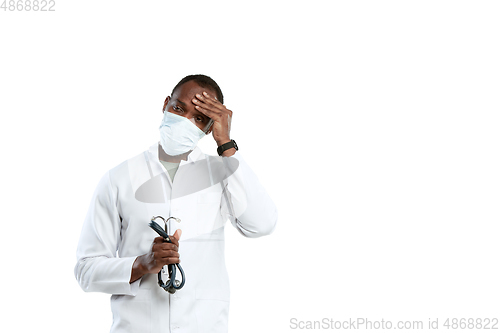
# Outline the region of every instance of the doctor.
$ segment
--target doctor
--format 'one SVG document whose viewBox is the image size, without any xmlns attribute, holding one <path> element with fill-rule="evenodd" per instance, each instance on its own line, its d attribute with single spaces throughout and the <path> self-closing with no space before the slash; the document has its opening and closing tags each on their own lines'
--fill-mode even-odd
<svg viewBox="0 0 500 333">
<path fill-rule="evenodd" d="M 160 142 L 152 145 L 149 149 L 106 172 L 97 185 L 82 230 L 77 250 L 77 261 L 74 272 L 82 289 L 87 292 L 101 292 L 111 294 L 111 306 L 113 317 L 111 332 L 193 332 L 227 332 L 229 301 L 229 282 L 224 259 L 224 229 L 227 219 L 245 237 L 258 237 L 269 234 L 274 230 L 277 219 L 276 207 L 242 156 L 230 135 L 232 112 L 224 106 L 222 92 L 215 81 L 205 75 L 190 75 L 180 81 L 165 100 L 163 108 L 163 118 L 160 128 Z M 174 294 L 167 293 L 157 285 L 157 274 L 163 266 L 181 262 L 186 276 L 185 286 Z M 152 217 L 159 216 L 180 218 L 180 224 L 170 218 L 168 228 L 173 244 L 166 243 L 147 225 Z M 198 140 L 211 132 L 218 146 L 218 156 L 206 155 L 197 146 Z"/>
</svg>

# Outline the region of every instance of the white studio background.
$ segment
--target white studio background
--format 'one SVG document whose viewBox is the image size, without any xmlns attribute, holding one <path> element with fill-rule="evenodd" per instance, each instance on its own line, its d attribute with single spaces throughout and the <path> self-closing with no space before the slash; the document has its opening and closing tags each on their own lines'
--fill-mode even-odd
<svg viewBox="0 0 500 333">
<path fill-rule="evenodd" d="M 104 172 L 147 148 L 157 140 L 163 101 L 177 82 L 186 75 L 200 73 L 212 76 L 223 89 L 226 106 L 234 112 L 232 134 L 245 158 L 278 205 L 279 224 L 273 235 L 259 239 L 243 239 L 229 223 L 226 229 L 226 259 L 231 281 L 230 332 L 296 332 L 290 322 L 358 318 L 428 322 L 428 318 L 496 318 L 500 312 L 499 230 L 500 168 L 500 80 L 500 4 L 496 1 L 260 1 L 245 2 L 194 1 L 56 1 L 54 12 L 0 10 L 0 84 L 3 226 L 0 236 L 4 314 L 1 325 L 22 332 L 45 329 L 55 332 L 107 332 L 112 321 L 108 295 L 83 293 L 73 275 L 78 237 L 94 188 Z M 216 155 L 211 135 L 199 142 L 203 151 Z"/>
</svg>

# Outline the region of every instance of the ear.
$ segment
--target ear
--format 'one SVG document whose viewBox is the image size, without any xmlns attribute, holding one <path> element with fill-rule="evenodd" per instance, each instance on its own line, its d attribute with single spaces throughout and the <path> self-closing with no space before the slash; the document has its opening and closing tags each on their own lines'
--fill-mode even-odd
<svg viewBox="0 0 500 333">
<path fill-rule="evenodd" d="M 167 105 L 170 100 L 170 96 L 167 96 L 165 100 L 164 105 L 162 111 L 163 113 L 165 110 Z"/>
</svg>

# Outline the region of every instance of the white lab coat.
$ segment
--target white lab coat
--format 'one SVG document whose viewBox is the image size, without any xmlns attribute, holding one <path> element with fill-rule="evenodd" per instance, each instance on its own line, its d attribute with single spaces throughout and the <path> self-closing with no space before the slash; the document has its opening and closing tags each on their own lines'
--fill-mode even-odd
<svg viewBox="0 0 500 333">
<path fill-rule="evenodd" d="M 227 218 L 245 237 L 257 237 L 269 234 L 274 230 L 277 219 L 276 207 L 238 151 L 232 157 L 207 156 L 197 147 L 189 154 L 187 161 L 182 161 L 172 183 L 158 157 L 159 143 L 155 143 L 146 151 L 122 163 L 105 173 L 95 190 L 82 230 L 77 250 L 77 263 L 75 267 L 75 275 L 82 289 L 88 292 L 101 292 L 111 294 L 111 306 L 113 317 L 111 332 L 156 332 L 194 333 L 199 332 L 227 332 L 229 301 L 229 282 L 224 259 L 224 228 Z M 173 234 L 176 229 L 183 229 L 179 250 L 182 266 L 186 275 L 186 284 L 172 296 L 157 285 L 157 274 L 148 274 L 133 283 L 129 283 L 133 263 L 137 256 L 147 253 L 154 238 L 158 236 L 148 225 L 151 217 L 159 215 L 165 218 L 172 216 L 182 219 L 180 224 L 170 220 L 169 234 Z"/>
</svg>

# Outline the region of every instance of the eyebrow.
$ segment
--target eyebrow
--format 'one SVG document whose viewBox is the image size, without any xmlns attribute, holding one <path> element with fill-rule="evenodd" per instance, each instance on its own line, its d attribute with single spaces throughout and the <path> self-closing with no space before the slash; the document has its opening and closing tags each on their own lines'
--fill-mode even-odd
<svg viewBox="0 0 500 333">
<path fill-rule="evenodd" d="M 182 101 L 178 99 L 175 100 L 184 106 L 188 105 Z"/>
</svg>

